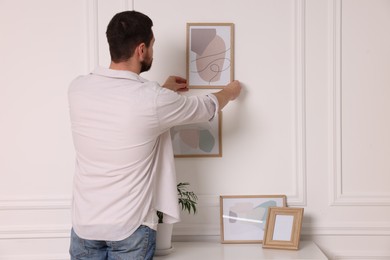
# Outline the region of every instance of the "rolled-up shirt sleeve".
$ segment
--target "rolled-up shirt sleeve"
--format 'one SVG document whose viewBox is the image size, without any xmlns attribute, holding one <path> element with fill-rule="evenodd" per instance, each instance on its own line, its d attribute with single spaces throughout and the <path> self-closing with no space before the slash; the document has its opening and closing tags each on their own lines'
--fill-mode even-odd
<svg viewBox="0 0 390 260">
<path fill-rule="evenodd" d="M 156 99 L 156 112 L 159 122 L 161 130 L 164 131 L 174 126 L 208 121 L 213 119 L 218 111 L 218 100 L 213 94 L 197 96 L 184 96 L 170 90 L 162 88 Z"/>
<path fill-rule="evenodd" d="M 213 94 L 209 94 L 206 96 L 212 100 L 212 104 L 214 109 L 214 114 L 212 118 L 209 120 L 212 120 L 216 115 L 217 117 L 217 113 L 219 112 L 219 104 L 217 99 L 215 95 Z"/>
</svg>

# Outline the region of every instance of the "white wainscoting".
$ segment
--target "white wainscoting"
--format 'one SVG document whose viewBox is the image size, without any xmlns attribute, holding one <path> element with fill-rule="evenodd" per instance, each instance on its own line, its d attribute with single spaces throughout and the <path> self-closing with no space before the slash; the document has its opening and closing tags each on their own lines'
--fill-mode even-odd
<svg viewBox="0 0 390 260">
<path fill-rule="evenodd" d="M 65 32 L 48 28 L 48 33 L 43 36 L 48 41 L 64 33 L 78 55 L 62 57 L 61 63 L 71 64 L 73 68 L 61 67 L 66 79 L 58 77 L 58 86 L 49 81 L 43 91 L 30 97 L 43 105 L 52 98 L 52 89 L 60 88 L 55 95 L 66 96 L 64 88 L 72 79 L 69 75 L 89 73 L 96 66 L 107 66 L 107 46 L 104 40 L 107 21 L 116 11 L 134 9 L 151 13 L 156 20 L 154 28 L 159 37 L 156 46 L 156 69 L 148 75 L 158 79 L 169 72 L 159 64 L 159 58 L 164 57 L 173 70 L 182 68 L 170 59 L 181 60 L 183 53 L 176 54 L 170 50 L 160 55 L 159 42 L 167 49 L 171 48 L 170 43 L 184 44 L 184 30 L 177 35 L 169 31 L 178 16 L 181 23 L 199 20 L 206 22 L 223 20 L 231 14 L 237 32 L 235 41 L 236 75 L 244 85 L 243 97 L 227 109 L 224 145 L 224 157 L 220 159 L 190 159 L 177 161 L 180 178 L 191 178 L 191 184 L 199 194 L 198 214 L 194 216 L 183 213 L 182 222 L 174 226 L 174 241 L 218 241 L 220 236 L 219 195 L 235 194 L 246 192 L 263 194 L 262 190 L 286 190 L 288 207 L 305 207 L 305 213 L 302 234 L 303 239 L 312 240 L 332 259 L 390 259 L 389 245 L 390 241 L 390 192 L 382 189 L 378 193 L 373 190 L 350 192 L 345 189 L 351 186 L 343 170 L 343 153 L 350 151 L 343 149 L 343 98 L 342 94 L 343 64 L 343 8 L 360 8 L 378 6 L 385 10 L 389 8 L 389 0 L 323 0 L 315 1 L 295 0 L 291 2 L 279 0 L 250 0 L 223 2 L 212 2 L 211 6 L 225 3 L 225 12 L 218 13 L 205 9 L 210 1 L 202 0 L 195 2 L 201 6 L 188 10 L 187 6 L 194 7 L 195 1 L 167 0 L 163 2 L 148 0 L 115 0 L 111 1 L 95 0 L 74 0 L 68 3 L 79 15 L 68 19 L 78 19 L 80 28 Z M 70 259 L 68 253 L 70 229 L 71 190 L 49 190 L 44 194 L 38 190 L 29 190 L 34 183 L 55 187 L 68 186 L 73 172 L 63 173 L 57 180 L 47 179 L 53 172 L 41 172 L 35 164 L 21 160 L 21 172 L 11 172 L 1 159 L 9 157 L 4 146 L 0 149 L 0 172 L 3 179 L 14 184 L 16 189 L 0 196 L 0 260 L 61 260 Z M 258 149 L 265 147 L 271 150 L 273 143 L 264 141 L 275 137 L 264 134 L 261 124 L 252 123 L 264 119 L 264 114 L 282 115 L 286 109 L 289 113 L 286 124 L 289 128 L 285 144 L 275 143 L 276 149 L 289 151 L 284 161 L 274 157 L 275 162 L 291 166 L 279 171 L 272 168 L 261 168 L 256 160 L 257 150 L 245 151 L 243 144 L 250 145 L 248 135 L 263 134 L 262 138 L 256 139 Z M 293 47 L 286 57 L 278 57 L 280 63 L 287 63 L 293 70 L 291 77 L 282 73 L 278 76 L 288 78 L 281 90 L 288 90 L 290 101 L 277 111 L 269 104 L 278 103 L 278 97 L 266 91 L 276 87 L 271 79 L 262 82 L 264 65 L 274 66 L 273 57 L 277 57 L 281 48 L 288 46 L 290 42 Z M 17 106 L 8 99 L 35 87 L 26 77 L 23 84 L 13 78 L 1 77 L 0 82 L 5 95 L 0 95 L 0 120 L 8 125 L 18 121 L 9 119 L 22 114 L 12 110 Z M 15 17 L 33 19 L 26 1 L 16 1 L 4 1 L 0 2 L 0 30 L 6 29 L 7 37 L 13 37 L 11 17 L 2 15 L 5 10 L 21 6 Z M 279 38 L 260 22 L 272 21 L 269 25 L 284 29 L 277 33 L 292 35 L 287 44 L 272 48 L 263 35 L 276 38 L 267 40 L 277 44 Z M 35 0 L 37 6 L 48 6 L 48 10 L 37 8 L 34 15 L 53 20 L 53 12 L 58 12 L 56 8 L 51 9 L 50 0 Z M 31 54 L 34 60 L 33 66 L 44 67 L 52 58 L 52 53 L 41 51 Z M 59 142 L 62 150 L 63 161 L 73 160 L 73 155 L 69 148 L 71 141 L 68 136 Z M 7 74 L 16 72 L 15 68 L 23 58 L 17 56 L 4 60 L 10 67 L 0 67 Z M 247 180 L 248 187 L 226 181 L 238 175 Z M 194 177 L 181 171 L 196 164 L 200 173 Z M 268 182 L 273 183 L 271 188 L 264 186 L 258 190 L 248 184 Z M 30 129 L 17 129 L 23 137 L 30 136 Z M 252 54 L 260 59 L 265 59 L 265 63 L 253 64 Z M 0 51 L 12 50 L 13 45 L 1 45 Z M 19 138 L 8 131 L 4 133 L 12 139 Z M 239 170 L 242 164 L 246 171 L 229 171 L 231 167 Z M 7 147 L 13 144 L 7 139 L 2 139 Z M 37 147 L 36 153 L 49 153 Z M 31 138 L 40 138 L 45 142 L 43 137 L 32 134 Z M 256 8 L 261 13 L 262 17 L 256 17 Z M 267 51 L 260 50 L 263 44 L 268 47 Z M 315 114 L 323 120 L 312 120 Z M 277 16 L 286 13 L 290 15 L 286 18 Z M 316 143 L 313 136 L 324 141 Z M 72 172 L 73 165 L 65 164 Z M 177 37 L 168 42 L 166 37 Z M 316 77 L 327 80 L 314 81 Z M 236 122 L 239 128 L 231 128 Z M 237 145 L 243 149 L 234 150 Z M 64 18 L 63 23 L 71 23 Z M 232 116 L 240 116 L 241 121 Z M 323 125 L 317 128 L 318 121 Z M 264 8 L 270 12 L 261 12 Z M 317 150 L 321 156 L 316 157 Z"/>
<path fill-rule="evenodd" d="M 329 156 L 330 182 L 330 205 L 342 205 L 375 206 L 373 205 L 383 206 L 390 205 L 390 191 L 386 192 L 362 192 L 346 193 L 343 188 L 344 178 L 343 180 L 342 161 L 342 97 L 341 93 L 342 89 L 342 17 L 342 6 L 343 0 L 331 0 L 329 6 L 329 55 L 329 99 L 330 116 L 329 129 L 329 142 L 330 152 Z"/>
</svg>

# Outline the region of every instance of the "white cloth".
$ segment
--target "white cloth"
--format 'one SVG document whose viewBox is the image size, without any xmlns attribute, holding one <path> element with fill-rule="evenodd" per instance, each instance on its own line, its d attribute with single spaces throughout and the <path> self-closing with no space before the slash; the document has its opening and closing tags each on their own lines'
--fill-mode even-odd
<svg viewBox="0 0 390 260">
<path fill-rule="evenodd" d="M 179 222 L 180 217 L 176 186 L 177 185 L 171 139 L 169 129 L 176 125 L 207 121 L 214 117 L 218 110 L 218 101 L 214 95 L 187 97 L 161 87 L 158 83 L 148 81 L 131 72 L 106 69 L 99 67 L 91 74 L 76 78 L 70 85 L 68 94 L 73 138 L 76 154 L 76 160 L 73 191 L 72 220 L 73 228 L 77 235 L 85 239 L 117 241 L 128 237 L 142 224 L 149 213 L 158 210 L 165 213 L 164 222 L 169 223 Z"/>
</svg>

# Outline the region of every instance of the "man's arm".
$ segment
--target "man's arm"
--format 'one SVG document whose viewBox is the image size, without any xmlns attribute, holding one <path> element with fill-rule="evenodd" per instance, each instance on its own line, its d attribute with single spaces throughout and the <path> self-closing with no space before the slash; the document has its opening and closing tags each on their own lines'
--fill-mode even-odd
<svg viewBox="0 0 390 260">
<path fill-rule="evenodd" d="M 212 94 L 217 98 L 219 105 L 219 110 L 221 110 L 231 101 L 237 98 L 240 94 L 241 90 L 241 86 L 239 82 L 240 81 L 234 80 L 220 91 Z"/>
<path fill-rule="evenodd" d="M 241 86 L 239 81 L 238 80 L 234 80 L 223 88 L 221 91 L 212 94 L 217 98 L 219 105 L 219 110 L 221 110 L 231 101 L 237 98 L 240 94 L 241 90 Z M 186 79 L 176 76 L 170 76 L 163 85 L 163 87 L 172 90 L 176 92 L 183 91 L 187 91 L 188 89 Z"/>
</svg>

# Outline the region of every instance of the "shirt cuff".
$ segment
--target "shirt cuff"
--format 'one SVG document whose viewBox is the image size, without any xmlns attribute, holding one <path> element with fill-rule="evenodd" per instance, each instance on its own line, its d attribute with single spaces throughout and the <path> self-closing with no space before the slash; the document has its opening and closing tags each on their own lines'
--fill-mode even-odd
<svg viewBox="0 0 390 260">
<path fill-rule="evenodd" d="M 218 115 L 219 109 L 219 105 L 218 100 L 215 95 L 211 94 L 208 94 L 207 96 L 212 102 L 214 106 L 214 114 L 210 119 L 209 121 L 213 120 L 215 116 L 216 117 Z"/>
</svg>

